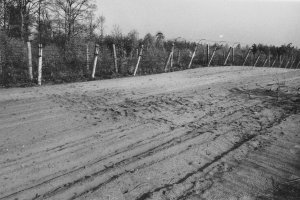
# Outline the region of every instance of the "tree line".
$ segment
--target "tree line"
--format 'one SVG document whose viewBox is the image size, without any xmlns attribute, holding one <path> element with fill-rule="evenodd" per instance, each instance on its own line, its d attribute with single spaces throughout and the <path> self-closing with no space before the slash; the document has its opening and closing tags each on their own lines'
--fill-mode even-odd
<svg viewBox="0 0 300 200">
<path fill-rule="evenodd" d="M 124 34 L 118 25 L 114 25 L 111 32 L 107 34 L 105 28 L 105 24 L 106 20 L 104 16 L 97 16 L 97 8 L 95 0 L 0 0 L 0 41 L 5 50 L 7 55 L 13 54 L 14 48 L 7 40 L 12 38 L 24 42 L 31 41 L 36 49 L 39 43 L 44 47 L 55 44 L 59 49 L 57 60 L 51 60 L 43 63 L 45 77 L 51 77 L 52 80 L 62 76 L 61 74 L 69 74 L 73 73 L 79 76 L 89 73 L 88 60 L 90 60 L 86 54 L 93 54 L 91 47 L 85 52 L 76 53 L 76 46 L 84 46 L 88 43 L 100 44 L 100 53 L 98 62 L 100 66 L 97 70 L 98 76 L 115 75 L 116 71 L 121 75 L 131 75 L 142 45 L 144 49 L 139 70 L 144 74 L 164 72 L 169 61 L 172 61 L 172 70 L 179 70 L 191 67 L 200 66 L 207 66 L 210 57 L 212 61 L 211 65 L 246 65 L 269 66 L 278 66 L 282 67 L 290 65 L 295 67 L 299 65 L 300 55 L 299 49 L 290 43 L 279 46 L 259 44 L 247 45 L 243 45 L 236 43 L 234 47 L 230 43 L 223 45 L 217 42 L 209 42 L 209 49 L 205 51 L 207 40 L 200 44 L 195 41 L 187 41 L 183 38 L 179 39 L 167 39 L 163 32 L 159 31 L 153 34 L 147 33 L 144 37 L 140 37 L 137 30 L 132 30 L 128 33 Z M 27 61 L 2 58 L 2 63 L 0 69 L 3 77 L 9 82 L 14 79 L 16 83 L 22 79 L 14 77 L 25 77 L 26 71 L 23 66 L 25 66 Z M 234 52 L 231 60 L 225 61 L 229 54 L 234 48 Z M 117 59 L 113 57 L 114 51 L 113 46 L 115 48 Z M 37 51 L 33 49 L 33 53 Z"/>
</svg>

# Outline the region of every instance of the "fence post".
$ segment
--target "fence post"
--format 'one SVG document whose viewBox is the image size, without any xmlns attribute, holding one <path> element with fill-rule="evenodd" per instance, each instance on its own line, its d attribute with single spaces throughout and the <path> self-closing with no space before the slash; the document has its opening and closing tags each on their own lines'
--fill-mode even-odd
<svg viewBox="0 0 300 200">
<path fill-rule="evenodd" d="M 271 65 L 272 68 L 275 64 L 277 59 L 277 56 L 276 56 L 272 64 Z"/>
<path fill-rule="evenodd" d="M 181 52 L 179 49 L 178 52 L 177 64 L 180 64 L 180 60 Z"/>
<path fill-rule="evenodd" d="M 28 72 L 29 78 L 32 82 L 33 78 L 32 69 L 32 52 L 31 45 L 31 41 L 29 41 L 31 40 L 27 41 L 27 45 L 28 61 Z"/>
<path fill-rule="evenodd" d="M 264 59 L 266 60 L 263 62 L 263 67 L 265 67 L 265 65 L 269 59 L 269 65 L 270 63 L 270 58 L 268 56 Z"/>
<path fill-rule="evenodd" d="M 189 65 L 188 66 L 188 70 L 191 66 L 196 53 L 197 49 L 197 45 L 198 47 L 197 43 L 196 45 L 193 52 Z"/>
<path fill-rule="evenodd" d="M 2 81 L 0 81 L 1 84 L 4 80 L 4 73 L 2 59 L 2 52 L 0 48 L 0 76 Z"/>
<path fill-rule="evenodd" d="M 86 69 L 88 73 L 89 70 L 89 45 L 87 42 L 86 47 Z"/>
<path fill-rule="evenodd" d="M 244 67 L 245 65 L 251 51 L 251 49 L 249 49 L 244 60 L 243 65 Z"/>
<path fill-rule="evenodd" d="M 97 62 L 99 51 L 99 45 L 97 44 L 95 45 L 94 60 L 93 64 L 92 77 L 94 80 L 95 76 Z"/>
<path fill-rule="evenodd" d="M 271 58 L 270 51 L 270 47 L 268 47 L 268 62 L 270 68 L 271 66 Z"/>
<path fill-rule="evenodd" d="M 172 48 L 172 52 L 171 59 L 170 68 L 174 67 L 173 66 L 174 60 L 173 62 L 174 56 L 174 47 Z"/>
<path fill-rule="evenodd" d="M 217 46 L 213 51 L 212 55 L 208 63 L 208 67 L 209 67 L 212 61 L 214 56 L 217 49 Z"/>
<path fill-rule="evenodd" d="M 258 62 L 261 55 L 260 53 L 254 63 L 253 67 L 256 67 L 256 65 Z"/>
<path fill-rule="evenodd" d="M 141 45 L 141 48 L 139 53 L 138 60 L 136 65 L 135 70 L 133 75 L 136 76 L 136 75 L 139 65 L 143 51 L 143 45 Z"/>
<path fill-rule="evenodd" d="M 234 65 L 234 55 L 235 51 L 234 53 L 234 47 L 232 47 L 231 51 L 232 49 L 232 55 L 231 53 L 232 57 L 232 65 Z"/>
<path fill-rule="evenodd" d="M 290 68 L 293 68 L 293 66 L 296 60 L 296 57 L 295 57 L 292 62 Z"/>
<path fill-rule="evenodd" d="M 299 61 L 296 67 L 297 70 L 300 64 L 300 61 Z"/>
<path fill-rule="evenodd" d="M 224 65 L 223 63 L 224 67 L 226 65 L 230 55 L 231 51 L 231 50 L 234 48 L 230 47 L 227 54 L 225 58 Z"/>
<path fill-rule="evenodd" d="M 168 57 L 165 67 L 165 72 L 167 72 L 167 68 L 170 62 L 171 62 L 171 68 L 173 65 L 173 57 L 174 45 L 175 45 L 173 42 L 172 46 L 171 51 Z"/>
<path fill-rule="evenodd" d="M 282 59 L 279 65 L 279 68 L 281 68 L 281 67 L 284 62 L 285 58 L 282 58 Z"/>
<path fill-rule="evenodd" d="M 117 61 L 117 57 L 115 44 L 113 44 L 113 52 L 114 60 L 115 70 L 117 74 L 118 72 L 118 68 Z"/>
<path fill-rule="evenodd" d="M 208 65 L 209 62 L 209 44 L 207 44 L 206 49 L 206 55 L 207 67 L 209 64 Z"/>
<path fill-rule="evenodd" d="M 291 58 L 289 58 L 285 66 L 285 68 L 287 68 L 290 62 Z"/>
<path fill-rule="evenodd" d="M 39 49 L 38 60 L 38 85 L 41 85 L 42 83 L 42 57 L 43 53 L 42 44 L 39 44 L 38 49 Z"/>
</svg>

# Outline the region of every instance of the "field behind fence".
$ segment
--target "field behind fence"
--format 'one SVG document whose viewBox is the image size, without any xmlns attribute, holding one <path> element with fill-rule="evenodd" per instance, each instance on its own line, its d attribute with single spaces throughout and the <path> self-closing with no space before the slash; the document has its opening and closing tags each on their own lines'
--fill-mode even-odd
<svg viewBox="0 0 300 200">
<path fill-rule="evenodd" d="M 295 68 L 299 68 L 299 55 L 287 55 L 277 56 L 264 53 L 263 52 L 253 53 L 252 48 L 229 44 L 221 45 L 211 42 L 195 43 L 171 41 L 164 41 L 162 45 L 145 44 L 141 40 L 137 46 L 127 49 L 121 44 L 96 40 L 89 41 L 78 38 L 74 38 L 62 45 L 58 43 L 50 43 L 42 45 L 42 52 L 40 52 L 37 41 L 24 42 L 19 39 L 7 37 L 5 34 L 0 34 L 0 82 L 2 86 L 25 86 L 38 83 L 39 77 L 39 54 L 41 59 L 41 83 L 58 83 L 80 81 L 128 76 L 135 75 L 140 75 L 160 73 L 204 66 L 242 65 L 260 67 L 265 66 L 274 67 Z M 32 65 L 32 77 L 29 69 Z M 95 54 L 96 47 L 99 54 Z M 95 73 L 93 77 L 93 68 L 95 68 Z"/>
</svg>

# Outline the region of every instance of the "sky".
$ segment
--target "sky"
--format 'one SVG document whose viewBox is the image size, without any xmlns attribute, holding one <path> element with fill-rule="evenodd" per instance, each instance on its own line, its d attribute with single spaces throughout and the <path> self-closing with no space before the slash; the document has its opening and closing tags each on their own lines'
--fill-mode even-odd
<svg viewBox="0 0 300 200">
<path fill-rule="evenodd" d="M 97 14 L 105 16 L 106 20 L 105 25 L 105 30 L 106 34 L 110 34 L 114 25 L 118 25 L 124 34 L 134 29 L 139 32 L 139 37 L 143 38 L 146 33 L 156 34 L 159 30 L 163 33 L 167 39 L 173 39 L 177 37 L 181 37 L 191 41 L 196 41 L 203 39 L 218 41 L 240 42 L 242 44 L 250 44 L 257 43 L 279 45 L 291 43 L 295 46 L 300 47 L 300 0 L 200 0 L 97 0 L 98 9 Z"/>
</svg>

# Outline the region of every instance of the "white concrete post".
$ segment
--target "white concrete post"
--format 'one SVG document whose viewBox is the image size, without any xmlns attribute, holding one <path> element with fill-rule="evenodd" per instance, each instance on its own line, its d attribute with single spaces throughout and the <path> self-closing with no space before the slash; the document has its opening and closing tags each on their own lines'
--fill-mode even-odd
<svg viewBox="0 0 300 200">
<path fill-rule="evenodd" d="M 253 67 L 256 67 L 257 64 L 261 55 L 260 53 L 254 63 Z"/>
<path fill-rule="evenodd" d="M 95 74 L 96 70 L 97 62 L 99 51 L 99 45 L 97 44 L 95 45 L 94 60 L 93 65 L 92 76 L 93 80 L 95 78 Z"/>
<path fill-rule="evenodd" d="M 196 43 L 196 45 L 193 52 L 189 65 L 188 66 L 188 70 L 191 66 L 196 53 L 198 45 Z"/>
<path fill-rule="evenodd" d="M 87 42 L 86 47 L 86 69 L 88 73 L 89 70 L 89 45 Z"/>
<path fill-rule="evenodd" d="M 252 49 L 249 49 L 244 60 L 243 65 L 244 67 L 245 65 L 247 60 L 250 54 L 251 50 Z"/>
<path fill-rule="evenodd" d="M 139 65 L 142 55 L 143 51 L 143 45 L 142 45 L 140 50 L 138 60 L 136 65 L 135 70 L 133 75 L 136 76 L 136 75 Z"/>
<path fill-rule="evenodd" d="M 173 56 L 174 46 L 174 42 L 172 45 L 171 51 L 168 57 L 165 67 L 165 72 L 167 72 L 167 68 L 170 62 L 171 62 L 171 68 L 173 65 Z"/>
<path fill-rule="evenodd" d="M 33 79 L 32 66 L 32 55 L 31 42 L 29 41 L 27 42 L 28 62 L 28 72 L 29 78 L 32 82 Z"/>
<path fill-rule="evenodd" d="M 42 83 L 42 57 L 43 53 L 42 44 L 39 44 L 38 49 L 39 49 L 38 60 L 38 85 L 41 85 Z"/>
<path fill-rule="evenodd" d="M 226 65 L 230 55 L 231 51 L 231 50 L 234 48 L 230 47 L 227 54 L 225 58 L 224 65 L 223 63 L 224 67 Z"/>
<path fill-rule="evenodd" d="M 217 46 L 213 51 L 212 55 L 209 61 L 208 66 L 209 67 L 212 61 L 217 50 Z"/>
<path fill-rule="evenodd" d="M 115 72 L 118 73 L 118 68 L 117 61 L 117 57 L 115 44 L 113 44 L 113 54 L 114 58 Z"/>
</svg>

